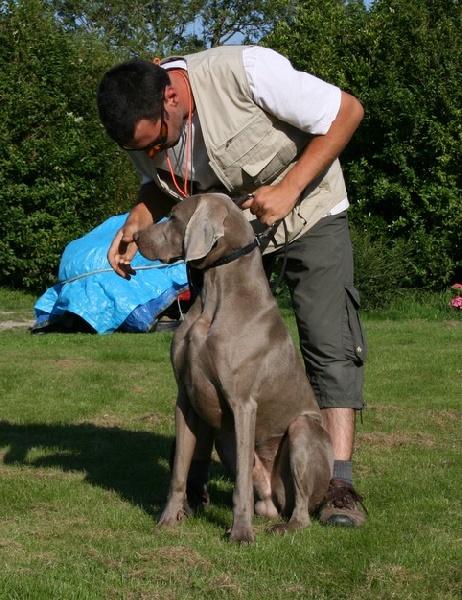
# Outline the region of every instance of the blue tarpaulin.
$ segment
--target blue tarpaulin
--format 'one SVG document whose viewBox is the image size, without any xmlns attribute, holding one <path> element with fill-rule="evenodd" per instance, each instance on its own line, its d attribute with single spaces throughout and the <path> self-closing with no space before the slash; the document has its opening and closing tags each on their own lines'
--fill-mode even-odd
<svg viewBox="0 0 462 600">
<path fill-rule="evenodd" d="M 115 274 L 107 261 L 107 251 L 116 233 L 126 220 L 127 214 L 112 217 L 81 238 L 70 242 L 65 249 L 61 258 L 57 284 L 45 292 L 35 304 L 36 322 L 32 331 L 44 330 L 51 325 L 55 325 L 70 315 L 76 315 L 87 323 L 99 334 L 113 333 L 115 330 L 140 333 L 149 332 L 155 324 L 159 315 L 175 301 L 181 293 L 188 289 L 186 269 L 184 262 L 166 266 L 158 261 L 149 261 L 137 253 L 131 264 L 137 274 L 128 281 Z"/>
</svg>

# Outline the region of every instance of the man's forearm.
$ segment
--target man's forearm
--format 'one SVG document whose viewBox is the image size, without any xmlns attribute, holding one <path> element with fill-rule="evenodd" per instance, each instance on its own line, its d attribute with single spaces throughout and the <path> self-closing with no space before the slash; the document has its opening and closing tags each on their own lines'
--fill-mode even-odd
<svg viewBox="0 0 462 600">
<path fill-rule="evenodd" d="M 131 212 L 127 222 L 132 218 L 136 220 L 139 225 L 139 229 L 143 229 L 169 215 L 176 201 L 165 193 L 152 181 L 141 186 L 138 193 L 137 202 Z"/>
<path fill-rule="evenodd" d="M 281 182 L 281 187 L 287 188 L 287 195 L 295 200 L 310 183 L 322 175 L 339 156 L 351 138 L 363 118 L 364 112 L 361 103 L 351 95 L 342 92 L 342 100 L 340 109 L 327 134 L 314 137 L 305 150 L 294 167 Z"/>
</svg>

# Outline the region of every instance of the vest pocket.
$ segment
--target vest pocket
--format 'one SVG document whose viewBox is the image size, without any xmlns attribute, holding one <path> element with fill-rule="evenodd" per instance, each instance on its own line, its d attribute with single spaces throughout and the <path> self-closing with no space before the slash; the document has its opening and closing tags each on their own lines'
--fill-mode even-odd
<svg viewBox="0 0 462 600">
<path fill-rule="evenodd" d="M 364 363 L 367 357 L 367 344 L 364 329 L 359 315 L 360 299 L 357 289 L 353 286 L 346 286 L 346 320 L 344 334 L 344 341 L 347 358 L 350 358 L 357 362 Z"/>
<path fill-rule="evenodd" d="M 210 164 L 222 181 L 234 188 L 243 186 L 247 189 L 254 189 L 262 185 L 271 183 L 296 157 L 300 150 L 307 142 L 307 135 L 286 125 L 286 129 L 290 130 L 291 135 L 286 131 L 281 131 L 281 126 L 277 126 L 267 114 L 261 112 L 225 142 L 213 148 L 209 154 Z"/>
</svg>

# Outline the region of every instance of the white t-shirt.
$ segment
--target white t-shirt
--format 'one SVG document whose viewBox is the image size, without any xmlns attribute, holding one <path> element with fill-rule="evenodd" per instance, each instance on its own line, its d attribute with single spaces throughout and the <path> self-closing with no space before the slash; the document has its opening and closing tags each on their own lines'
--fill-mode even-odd
<svg viewBox="0 0 462 600">
<path fill-rule="evenodd" d="M 253 99 L 256 105 L 277 118 L 313 135 L 322 135 L 327 133 L 339 110 L 341 98 L 341 92 L 339 88 L 307 73 L 295 70 L 287 59 L 273 50 L 257 46 L 249 46 L 243 49 L 243 61 Z M 201 191 L 220 186 L 220 182 L 208 163 L 208 158 L 199 120 L 196 110 L 192 119 L 192 163 L 187 166 L 189 176 L 195 183 L 195 190 Z M 169 170 L 164 151 L 154 159 L 150 159 L 143 153 L 144 159 L 136 153 L 134 164 L 142 176 L 142 184 L 152 181 L 154 168 Z M 185 171 L 185 153 L 186 127 L 177 145 L 168 150 L 174 173 L 182 178 Z M 346 197 L 342 202 L 331 210 L 329 214 L 335 214 L 344 210 L 349 206 Z M 180 68 L 187 70 L 187 66 L 184 60 L 168 63 L 167 69 Z"/>
</svg>

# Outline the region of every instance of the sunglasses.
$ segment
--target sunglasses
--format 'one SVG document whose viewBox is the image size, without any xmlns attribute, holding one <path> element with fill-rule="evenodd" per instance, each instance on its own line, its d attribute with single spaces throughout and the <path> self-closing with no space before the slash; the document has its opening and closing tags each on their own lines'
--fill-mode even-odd
<svg viewBox="0 0 462 600">
<path fill-rule="evenodd" d="M 121 145 L 124 150 L 129 151 L 141 151 L 146 153 L 149 158 L 154 158 L 163 148 L 167 140 L 168 134 L 168 126 L 164 119 L 164 102 L 162 97 L 160 113 L 161 128 L 159 136 L 152 142 L 145 146 L 141 148 L 132 148 Z"/>
</svg>

